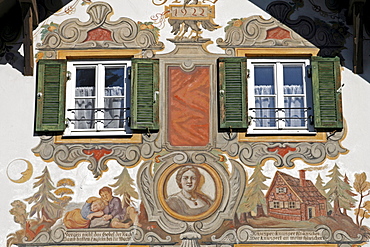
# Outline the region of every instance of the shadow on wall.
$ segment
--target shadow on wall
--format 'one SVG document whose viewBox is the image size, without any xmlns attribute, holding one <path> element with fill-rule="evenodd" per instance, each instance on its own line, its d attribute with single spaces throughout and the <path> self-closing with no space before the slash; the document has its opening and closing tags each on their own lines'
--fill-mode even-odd
<svg viewBox="0 0 370 247">
<path fill-rule="evenodd" d="M 0 13 L 0 65 L 10 64 L 13 68 L 24 74 L 24 58 L 20 51 L 21 47 L 23 43 L 23 24 L 24 14 L 22 10 L 21 5 L 16 1 L 5 1 L 0 4 L 0 8 L 7 9 L 6 13 Z M 36 0 L 39 20 L 41 22 L 50 16 L 64 6 L 72 0 Z"/>
<path fill-rule="evenodd" d="M 342 65 L 353 71 L 353 65 L 352 58 L 354 53 L 353 48 L 353 31 L 352 20 L 348 18 L 348 1 L 339 0 L 329 1 L 315 1 L 317 2 L 299 0 L 285 1 L 274 1 L 268 2 L 264 1 L 250 0 L 255 4 L 289 27 L 316 46 L 320 49 L 319 56 L 330 57 L 336 56 L 340 57 Z M 370 82 L 370 16 L 366 14 L 370 12 L 370 3 L 368 0 L 364 7 L 364 22 L 363 61 L 364 72 L 358 75 Z M 311 16 L 321 16 L 317 18 Z"/>
</svg>

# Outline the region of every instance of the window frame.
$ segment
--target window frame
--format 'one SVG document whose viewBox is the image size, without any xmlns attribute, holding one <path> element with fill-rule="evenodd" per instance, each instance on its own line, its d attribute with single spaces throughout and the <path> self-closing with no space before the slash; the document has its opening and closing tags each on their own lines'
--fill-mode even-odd
<svg viewBox="0 0 370 247">
<path fill-rule="evenodd" d="M 252 57 L 248 57 L 247 62 L 247 66 L 249 70 L 249 74 L 247 87 L 248 95 L 248 116 L 249 122 L 247 132 L 247 134 L 297 134 L 301 135 L 310 134 L 316 134 L 313 122 L 311 120 L 314 114 L 313 111 L 313 91 L 312 82 L 308 72 L 311 63 L 309 58 L 300 58 L 266 57 L 262 58 Z M 302 65 L 302 75 L 305 101 L 304 106 L 307 110 L 305 111 L 306 125 L 305 127 L 291 127 L 283 126 L 283 119 L 285 115 L 282 110 L 279 110 L 276 115 L 278 120 L 276 127 L 257 127 L 256 123 L 253 119 L 256 115 L 255 108 L 254 77 L 255 77 L 254 68 L 256 65 L 263 66 L 274 66 L 274 85 L 277 90 L 275 94 L 278 99 L 276 107 L 278 109 L 284 108 L 284 98 L 283 87 L 284 83 L 283 70 L 283 65 Z M 278 83 L 281 86 L 277 86 Z"/>
<path fill-rule="evenodd" d="M 131 136 L 132 132 L 129 126 L 130 112 L 131 90 L 130 74 L 131 66 L 131 59 L 122 59 L 118 60 L 110 59 L 106 59 L 94 60 L 90 59 L 88 60 L 71 60 L 67 61 L 67 72 L 70 76 L 66 83 L 66 94 L 65 113 L 67 125 L 63 133 L 63 137 L 96 136 Z M 104 92 L 105 88 L 104 86 L 105 80 L 105 68 L 120 67 L 124 67 L 124 95 L 121 97 L 124 98 L 124 108 L 126 108 L 123 118 L 127 120 L 124 124 L 125 128 L 104 128 L 104 121 L 99 121 L 99 119 L 104 119 L 104 110 L 95 110 L 95 122 L 95 128 L 91 129 L 77 129 L 73 128 L 74 124 L 69 120 L 75 118 L 73 112 L 69 109 L 75 109 L 75 103 L 76 95 L 75 97 L 76 79 L 76 72 L 77 68 L 96 68 L 95 73 L 95 87 L 96 92 L 94 97 L 97 101 L 95 107 L 98 109 L 103 109 L 105 96 Z"/>
</svg>

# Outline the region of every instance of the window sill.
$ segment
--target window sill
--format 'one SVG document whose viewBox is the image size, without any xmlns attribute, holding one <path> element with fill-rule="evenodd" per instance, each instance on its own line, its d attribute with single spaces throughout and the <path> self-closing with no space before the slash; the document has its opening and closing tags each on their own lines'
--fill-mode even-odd
<svg viewBox="0 0 370 247">
<path fill-rule="evenodd" d="M 120 136 L 115 135 L 107 136 L 109 135 L 91 136 L 81 136 L 61 135 L 55 136 L 54 141 L 56 143 L 64 144 L 69 143 L 74 143 L 72 144 L 79 143 L 77 144 L 95 143 L 104 144 L 102 143 L 117 144 L 142 143 L 142 135 L 140 134 L 129 134 Z"/>
<path fill-rule="evenodd" d="M 317 132 L 295 133 L 296 134 L 288 133 L 290 134 L 277 132 L 275 133 L 270 133 L 265 131 L 265 132 L 260 134 L 244 132 L 245 133 L 239 133 L 238 136 L 238 140 L 241 142 L 326 142 L 327 140 L 326 132 Z"/>
</svg>

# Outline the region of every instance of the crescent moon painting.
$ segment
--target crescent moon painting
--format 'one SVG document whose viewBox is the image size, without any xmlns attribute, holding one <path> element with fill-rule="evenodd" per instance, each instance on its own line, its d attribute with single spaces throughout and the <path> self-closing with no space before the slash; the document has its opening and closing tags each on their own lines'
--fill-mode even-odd
<svg viewBox="0 0 370 247">
<path fill-rule="evenodd" d="M 30 161 L 29 161 L 25 159 L 17 159 L 12 161 L 8 164 L 7 171 L 7 176 L 9 180 L 15 183 L 23 183 L 29 180 L 31 177 L 33 173 L 33 167 Z M 20 171 L 18 170 L 23 170 L 24 166 L 25 167 L 25 171 Z"/>
</svg>

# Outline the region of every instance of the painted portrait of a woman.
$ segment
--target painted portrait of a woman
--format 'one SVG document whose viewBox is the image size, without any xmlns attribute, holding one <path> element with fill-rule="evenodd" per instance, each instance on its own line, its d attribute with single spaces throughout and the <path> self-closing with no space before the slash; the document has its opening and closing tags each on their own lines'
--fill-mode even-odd
<svg viewBox="0 0 370 247">
<path fill-rule="evenodd" d="M 200 183 L 201 174 L 198 168 L 194 166 L 188 165 L 180 168 L 177 173 L 175 179 L 180 191 L 169 196 L 166 200 L 166 202 L 171 209 L 175 212 L 181 215 L 188 216 L 193 216 L 201 214 L 207 211 L 211 207 L 213 200 L 203 193 L 202 193 L 198 187 Z"/>
</svg>

